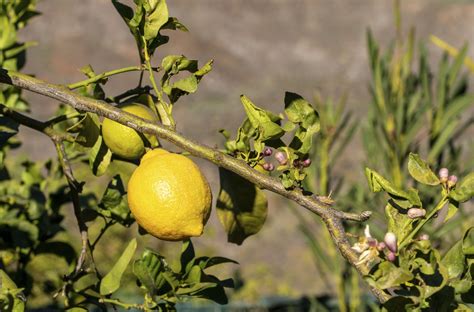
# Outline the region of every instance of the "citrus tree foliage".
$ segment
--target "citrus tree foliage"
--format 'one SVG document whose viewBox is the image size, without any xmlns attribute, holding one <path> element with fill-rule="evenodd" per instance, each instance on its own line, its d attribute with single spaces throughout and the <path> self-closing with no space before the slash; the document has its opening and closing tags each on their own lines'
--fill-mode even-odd
<svg viewBox="0 0 474 312">
<path fill-rule="evenodd" d="M 135 221 L 128 207 L 126 186 L 130 173 L 124 167 L 135 168 L 137 161 L 124 159 L 111 151 L 103 138 L 102 111 L 135 101 L 148 106 L 157 118 L 160 131 L 172 134 L 171 143 L 187 140 L 176 132 L 177 124 L 172 110 L 181 97 L 197 92 L 200 81 L 212 70 L 212 59 L 203 65 L 183 55 L 165 55 L 156 67 L 151 63 L 157 48 L 170 41 L 164 30 L 188 30 L 177 18 L 170 16 L 165 0 L 135 0 L 133 4 L 112 0 L 112 4 L 131 33 L 137 47 L 140 64 L 97 74 L 90 64 L 81 68 L 86 80 L 68 85 L 63 89 L 53 88 L 58 93 L 72 90 L 96 104 L 95 109 L 73 108 L 70 100 L 61 97 L 67 104 L 59 104 L 55 116 L 44 122 L 28 117 L 29 105 L 11 79 L 24 65 L 26 49 L 33 43 L 18 43 L 16 34 L 35 14 L 35 0 L 0 0 L 0 80 L 8 84 L 0 84 L 0 304 L 1 310 L 22 311 L 32 298 L 43 299 L 44 306 L 81 311 L 95 307 L 172 311 L 178 302 L 193 299 L 205 299 L 224 304 L 228 301 L 224 288 L 234 287 L 232 279 L 222 279 L 209 273 L 210 267 L 236 261 L 222 257 L 197 256 L 191 240 L 183 241 L 178 265 L 141 241 L 139 236 L 130 239 L 110 266 L 103 266 L 97 260 L 97 247 L 106 233 L 133 225 Z M 355 186 L 338 203 L 328 193 L 332 188 L 329 163 L 337 158 L 355 131 L 355 123 L 349 123 L 350 115 L 344 115 L 342 104 L 335 110 L 319 103 L 320 114 L 311 103 L 298 94 L 286 91 L 280 112 L 271 112 L 260 107 L 244 94 L 240 99 L 246 116 L 235 135 L 225 129 L 220 130 L 225 139 L 223 151 L 208 148 L 191 141 L 176 145 L 222 166 L 219 171 L 221 189 L 217 197 L 217 215 L 226 232 L 228 241 L 239 245 L 262 229 L 268 213 L 268 203 L 263 187 L 289 198 L 318 215 L 331 231 L 324 239 L 328 246 L 333 241 L 352 266 L 361 274 L 385 310 L 461 310 L 473 303 L 473 230 L 469 227 L 447 252 L 441 252 L 425 234 L 429 222 L 447 205 L 446 223 L 459 212 L 461 205 L 473 198 L 474 174 L 466 172 L 448 177 L 447 165 L 454 172 L 459 169 L 459 148 L 454 139 L 468 127 L 458 117 L 472 102 L 465 79 L 458 79 L 466 51 L 465 47 L 451 64 L 445 56 L 441 62 L 434 92 L 425 54 L 421 53 L 420 70 L 416 74 L 411 71 L 413 41 L 409 40 L 408 48 L 397 61 L 391 62 L 392 54 L 382 57 L 373 38 L 369 34 L 369 52 L 373 78 L 372 95 L 374 103 L 366 132 L 366 149 L 374 157 L 365 171 L 371 191 L 385 194 L 383 212 L 377 201 Z M 12 156 L 11 151 L 22 144 L 16 135 L 21 124 L 50 137 L 58 156 L 43 163 Z M 353 227 L 352 249 L 343 227 L 343 220 L 366 221 L 370 214 L 348 213 L 340 210 L 356 210 L 364 205 L 382 215 L 387 228 L 384 237 L 373 238 L 368 225 L 359 237 L 360 224 Z M 138 85 L 119 94 L 107 94 L 103 87 L 112 76 L 131 71 L 139 72 Z M 427 114 L 430 119 L 429 141 L 426 145 L 427 159 L 411 152 L 424 152 L 415 143 L 417 132 Z M 158 139 L 147 137 L 158 132 L 129 123 L 143 139 L 145 148 L 150 149 L 161 145 Z M 72 206 L 81 241 L 63 222 L 66 207 Z M 342 263 L 325 259 L 325 267 L 339 274 L 339 286 L 344 287 L 343 275 L 349 269 Z M 301 228 L 316 254 L 322 254 L 322 250 L 306 225 Z M 121 296 L 131 288 L 143 298 L 138 302 L 130 303 Z M 106 180 L 106 188 L 102 194 L 93 191 L 98 179 Z M 315 173 L 322 175 L 317 187 L 307 178 Z M 120 110 L 119 122 L 127 125 L 129 115 Z M 345 304 L 345 294 L 339 293 L 340 308 Z M 92 226 L 100 229 L 93 239 L 90 230 Z M 430 164 L 441 170 L 436 175 L 430 168 Z M 335 249 L 325 246 L 326 250 L 336 256 Z M 46 261 L 55 261 L 59 266 L 53 268 Z M 144 84 L 144 75 L 149 77 L 149 85 Z M 370 165 L 383 164 L 381 170 Z M 359 283 L 351 272 L 351 280 Z M 319 188 L 320 195 L 313 194 Z"/>
<path fill-rule="evenodd" d="M 85 191 L 87 181 L 93 184 L 94 176 L 109 176 L 114 172 L 108 167 L 112 162 L 121 160 L 109 150 L 102 137 L 100 119 L 96 114 L 79 112 L 61 103 L 55 117 L 44 123 L 27 120 L 37 130 L 47 133 L 64 133 L 58 142 L 53 138 L 60 157 L 43 163 L 11 156 L 10 151 L 20 146 L 17 136 L 20 121 L 7 117 L 7 112 L 29 112 L 29 104 L 23 99 L 20 88 L 0 85 L 1 116 L 0 141 L 1 145 L 0 202 L 0 306 L 2 310 L 23 311 L 28 298 L 42 293 L 57 299 L 55 305 L 64 308 L 85 309 L 92 304 L 104 307 L 111 304 L 118 307 L 157 310 L 173 310 L 176 303 L 189 297 L 209 299 L 222 304 L 228 301 L 223 287 L 233 287 L 232 279 L 222 280 L 205 272 L 209 267 L 235 261 L 222 257 L 196 257 L 191 240 L 184 242 L 181 257 L 181 268 L 172 267 L 158 251 L 141 247 L 133 238 L 109 270 L 99 272 L 93 263 L 81 264 L 85 255 L 77 250 L 77 244 L 71 243 L 69 230 L 63 224 L 66 205 L 73 203 L 81 230 L 87 224 L 103 224 L 101 234 L 85 243 L 92 259 L 96 246 L 103 234 L 116 224 L 127 227 L 135 223 L 127 204 L 123 172 L 110 177 L 103 195 Z M 80 94 L 96 99 L 117 102 L 140 101 L 151 107 L 163 123 L 173 126 L 172 108 L 181 96 L 195 92 L 202 77 L 211 70 L 211 61 L 199 69 L 197 62 L 178 55 L 165 56 L 159 69 L 151 67 L 150 57 L 158 46 L 167 42 L 167 37 L 160 34 L 163 29 L 187 30 L 177 19 L 169 16 L 165 1 L 136 1 L 134 9 L 114 1 L 115 7 L 127 23 L 137 42 L 144 71 L 149 69 L 150 74 L 161 71 L 162 77 L 159 83 L 127 90 L 118 96 L 108 97 L 101 86 L 107 82 L 107 77 L 99 78 L 90 64 L 81 69 L 89 81 L 69 86 Z M 26 48 L 34 44 L 17 42 L 16 32 L 27 24 L 29 19 L 39 14 L 34 10 L 36 1 L 15 1 L 0 1 L 0 66 L 6 70 L 17 71 L 24 65 Z M 114 294 L 122 287 L 123 274 L 128 270 L 132 272 L 143 295 L 143 302 L 128 304 L 114 298 Z M 48 278 L 38 278 L 39 272 L 29 269 L 42 254 L 63 258 L 66 263 L 63 273 L 60 269 Z M 89 168 L 86 182 L 77 182 L 68 169 L 68 163 L 80 168 Z M 171 78 L 182 72 L 188 72 L 186 77 L 176 80 Z M 156 92 L 152 98 L 149 92 L 154 86 Z M 38 293 L 38 289 L 46 290 Z"/>
<path fill-rule="evenodd" d="M 465 177 L 454 187 L 452 180 L 440 178 L 430 169 L 428 164 L 416 154 L 409 154 L 408 170 L 411 177 L 421 184 L 436 188 L 439 195 L 437 204 L 432 207 L 426 207 L 422 202 L 418 190 L 414 188 L 402 189 L 397 187 L 391 182 L 367 167 L 366 172 L 370 187 L 375 192 L 385 192 L 388 196 L 385 212 L 388 225 L 388 232 L 394 234 L 395 241 L 393 246 L 389 246 L 390 242 L 386 235 L 385 242 L 388 248 L 385 253 L 376 256 L 378 245 L 374 251 L 374 258 L 369 260 L 378 262 L 367 277 L 368 283 L 382 289 L 392 289 L 396 295 L 385 304 L 388 310 L 407 309 L 405 310 L 436 309 L 447 311 L 455 309 L 462 310 L 468 307 L 462 303 L 474 303 L 473 274 L 474 270 L 473 251 L 474 232 L 472 227 L 467 229 L 460 240 L 443 255 L 432 244 L 428 238 L 420 234 L 424 224 L 431 220 L 445 205 L 449 203 L 449 210 L 444 222 L 448 221 L 456 212 L 461 202 L 466 202 L 474 196 L 474 174 L 470 174 Z"/>
</svg>

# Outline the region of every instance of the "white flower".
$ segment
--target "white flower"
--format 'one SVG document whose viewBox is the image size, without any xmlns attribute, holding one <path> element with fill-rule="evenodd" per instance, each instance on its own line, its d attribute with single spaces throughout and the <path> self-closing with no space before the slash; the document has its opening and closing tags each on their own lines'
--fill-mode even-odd
<svg viewBox="0 0 474 312">
<path fill-rule="evenodd" d="M 358 260 L 357 265 L 365 263 L 369 263 L 373 261 L 377 258 L 379 254 L 378 245 L 378 241 L 371 236 L 369 225 L 366 225 L 366 228 L 364 230 L 364 237 L 360 237 L 358 242 L 354 244 L 351 248 L 355 251 L 360 254 Z"/>
</svg>

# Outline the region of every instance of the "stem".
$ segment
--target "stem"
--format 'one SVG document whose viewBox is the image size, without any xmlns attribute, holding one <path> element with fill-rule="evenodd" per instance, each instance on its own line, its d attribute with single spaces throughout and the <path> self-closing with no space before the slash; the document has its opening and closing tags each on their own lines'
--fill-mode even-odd
<svg viewBox="0 0 474 312">
<path fill-rule="evenodd" d="M 324 139 L 321 145 L 320 156 L 320 170 L 319 175 L 320 173 L 319 182 L 319 192 L 324 195 L 328 194 L 329 190 L 329 183 L 328 179 L 329 173 L 329 143 L 330 143 L 328 138 Z"/>
<path fill-rule="evenodd" d="M 79 82 L 73 83 L 68 85 L 68 88 L 72 90 L 82 87 L 101 80 L 108 77 L 119 74 L 127 72 L 136 71 L 142 71 L 145 69 L 141 66 L 129 66 L 131 67 L 127 67 L 113 70 L 106 72 L 100 74 L 85 80 Z"/>
<path fill-rule="evenodd" d="M 161 90 L 157 86 L 152 69 L 151 62 L 147 46 L 144 38 L 144 47 L 145 65 L 149 72 L 149 77 L 152 84 L 154 90 L 158 98 L 158 105 L 154 107 L 154 110 L 160 118 L 163 125 L 171 127 L 173 129 L 175 129 L 176 125 L 172 115 L 172 106 L 168 105 L 164 100 L 163 102 L 163 96 Z"/>
<path fill-rule="evenodd" d="M 443 197 L 436 207 L 425 217 L 427 218 L 422 219 L 407 237 L 401 242 L 399 246 L 399 250 L 400 250 L 404 247 L 410 243 L 413 238 L 426 223 L 448 202 L 448 198 L 447 196 L 443 196 Z"/>
<path fill-rule="evenodd" d="M 22 114 L 0 103 L 0 114 L 8 117 L 12 119 L 20 124 L 37 131 L 45 134 L 54 140 L 59 140 L 63 141 L 74 142 L 74 137 L 66 133 L 61 132 L 53 129 L 49 122 L 42 122 Z"/>
<path fill-rule="evenodd" d="M 105 298 L 101 298 L 100 300 L 99 298 L 99 302 L 104 303 L 109 303 L 113 305 L 119 306 L 128 310 L 132 309 L 145 310 L 145 308 L 143 305 L 139 304 L 130 304 L 124 303 L 116 299 Z"/>
<path fill-rule="evenodd" d="M 71 194 L 71 198 L 73 203 L 74 213 L 79 227 L 81 238 L 82 245 L 80 255 L 78 259 L 77 264 L 74 271 L 70 277 L 74 278 L 77 274 L 81 272 L 85 259 L 87 252 L 87 248 L 89 243 L 88 236 L 88 229 L 86 224 L 82 217 L 81 208 L 80 210 L 79 194 L 82 188 L 82 184 L 77 181 L 73 175 L 72 169 L 68 160 L 65 150 L 63 142 L 59 141 L 55 141 L 55 145 L 60 163 L 69 185 Z"/>
<path fill-rule="evenodd" d="M 362 275 L 369 274 L 369 268 L 364 264 L 358 264 L 358 255 L 352 249 L 342 225 L 342 220 L 366 221 L 370 215 L 370 211 L 359 214 L 341 212 L 320 200 L 315 196 L 307 196 L 299 189 L 289 190 L 284 187 L 279 179 L 261 173 L 244 162 L 220 151 L 195 142 L 170 129 L 123 111 L 104 102 L 82 96 L 71 91 L 66 87 L 47 83 L 35 78 L 15 72 L 9 72 L 5 70 L 0 70 L 0 81 L 40 94 L 70 105 L 78 110 L 86 112 L 92 112 L 127 126 L 141 133 L 155 135 L 162 139 L 167 141 L 197 157 L 206 159 L 218 166 L 233 172 L 261 188 L 266 189 L 289 199 L 319 216 L 323 219 L 331 235 L 333 241 L 341 253 L 357 270 Z M 384 302 L 390 298 L 382 289 L 370 288 L 380 302 Z"/>
</svg>

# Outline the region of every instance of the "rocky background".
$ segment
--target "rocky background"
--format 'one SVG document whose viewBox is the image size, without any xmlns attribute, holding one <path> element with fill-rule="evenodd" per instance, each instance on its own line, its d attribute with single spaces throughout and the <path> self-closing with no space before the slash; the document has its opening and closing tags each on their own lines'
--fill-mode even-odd
<svg viewBox="0 0 474 312">
<path fill-rule="evenodd" d="M 244 117 L 244 112 L 239 101 L 239 94 L 247 94 L 257 105 L 277 111 L 282 110 L 284 92 L 290 90 L 311 99 L 316 91 L 327 97 L 337 98 L 348 92 L 348 106 L 359 118 L 363 118 L 367 108 L 369 72 L 366 49 L 366 30 L 370 27 L 381 44 L 387 44 L 395 35 L 392 13 L 392 1 L 386 0 L 198 0 L 168 0 L 170 14 L 179 18 L 189 29 L 190 33 L 172 32 L 170 44 L 158 50 L 153 61 L 157 66 L 166 54 L 183 54 L 190 58 L 198 59 L 202 64 L 211 58 L 215 60 L 213 72 L 205 77 L 197 94 L 182 98 L 175 108 L 179 131 L 192 138 L 212 146 L 223 143 L 218 130 L 224 127 L 234 134 Z M 90 63 L 97 72 L 139 64 L 134 42 L 127 28 L 108 0 L 41 0 L 38 7 L 42 15 L 34 20 L 22 34 L 23 39 L 36 40 L 41 43 L 29 51 L 26 72 L 55 83 L 70 83 L 84 79 L 78 69 Z M 252 299 L 271 294 L 296 296 L 326 292 L 328 287 L 320 283 L 310 253 L 296 227 L 297 223 L 286 203 L 275 196 L 270 196 L 270 209 L 267 224 L 259 235 L 250 238 L 240 247 L 228 244 L 214 214 L 204 236 L 194 241 L 199 245 L 198 252 L 216 254 L 238 260 L 243 278 L 252 286 L 252 281 L 259 280 L 248 292 Z M 434 65 L 442 53 L 426 39 L 432 33 L 459 47 L 466 42 L 474 46 L 474 1 L 418 0 L 402 2 L 403 30 L 415 25 L 417 38 L 425 39 Z M 351 144 L 351 150 L 336 171 L 353 179 L 360 178 L 362 153 L 357 136 Z M 19 153 L 34 153 L 36 158 L 42 160 L 54 154 L 53 146 L 43 137 L 34 137 Z M 34 117 L 47 119 L 57 107 L 57 103 L 29 93 Z M 138 78 L 137 72 L 110 79 L 105 89 L 112 95 L 135 85 Z M 216 198 L 219 187 L 217 169 L 205 162 L 200 162 L 210 180 Z M 161 247 L 173 254 L 180 246 L 160 243 Z M 25 139 L 35 134 L 23 128 L 21 134 Z M 474 58 L 474 48 L 468 54 Z"/>
</svg>

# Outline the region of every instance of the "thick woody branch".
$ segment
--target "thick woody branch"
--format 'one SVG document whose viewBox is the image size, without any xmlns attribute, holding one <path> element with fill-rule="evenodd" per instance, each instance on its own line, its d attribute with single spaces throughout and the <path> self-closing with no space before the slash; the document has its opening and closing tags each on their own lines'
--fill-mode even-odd
<svg viewBox="0 0 474 312">
<path fill-rule="evenodd" d="M 370 216 L 370 212 L 364 212 L 360 214 L 351 214 L 342 212 L 319 200 L 317 196 L 307 196 L 299 190 L 287 190 L 278 179 L 261 173 L 247 165 L 244 161 L 236 159 L 220 151 L 195 142 L 166 127 L 155 124 L 123 111 L 105 102 L 85 97 L 77 94 L 63 86 L 50 84 L 35 78 L 14 72 L 9 72 L 0 69 L 0 82 L 7 83 L 57 100 L 68 104 L 81 112 L 91 112 L 118 122 L 134 129 L 139 132 L 155 135 L 167 141 L 197 157 L 209 160 L 216 165 L 231 171 L 262 188 L 278 194 L 291 200 L 321 217 L 327 226 L 335 243 L 343 256 L 364 276 L 369 272 L 365 264 L 356 264 L 358 256 L 351 248 L 342 225 L 342 220 L 365 221 Z M 372 289 L 375 296 L 382 302 L 386 301 L 389 297 L 383 291 Z"/>
</svg>

